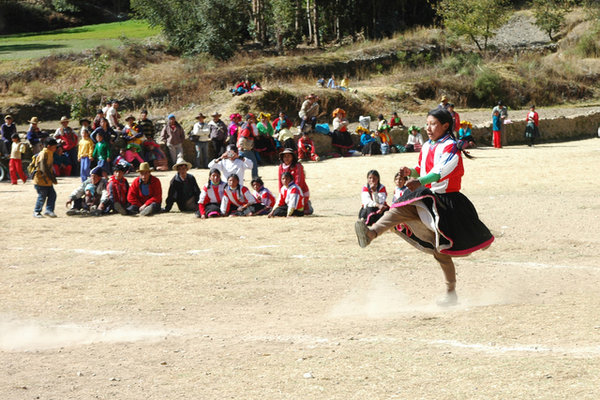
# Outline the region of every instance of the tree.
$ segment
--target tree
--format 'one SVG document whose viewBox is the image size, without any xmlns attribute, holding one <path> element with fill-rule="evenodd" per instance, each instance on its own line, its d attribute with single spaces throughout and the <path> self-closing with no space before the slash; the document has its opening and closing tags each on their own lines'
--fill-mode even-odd
<svg viewBox="0 0 600 400">
<path fill-rule="evenodd" d="M 433 5 L 438 16 L 442 21 L 445 28 L 456 35 L 466 37 L 476 44 L 479 50 L 487 50 L 488 40 L 495 36 L 495 30 L 502 26 L 508 19 L 510 15 L 507 0 L 441 0 L 437 5 Z"/>
<path fill-rule="evenodd" d="M 556 38 L 552 36 L 559 31 L 564 26 L 566 14 L 571 11 L 573 4 L 573 0 L 533 0 L 533 12 L 536 20 L 535 23 L 538 27 L 548 34 L 551 41 L 556 41 Z"/>
<path fill-rule="evenodd" d="M 138 15 L 148 21 L 151 25 L 161 27 L 171 46 L 185 53 L 207 53 L 219 59 L 226 59 L 232 56 L 242 35 L 242 26 L 247 22 L 242 18 L 244 14 L 239 12 L 246 3 L 242 0 L 191 0 L 187 1 L 173 0 L 132 0 L 131 5 Z"/>
</svg>

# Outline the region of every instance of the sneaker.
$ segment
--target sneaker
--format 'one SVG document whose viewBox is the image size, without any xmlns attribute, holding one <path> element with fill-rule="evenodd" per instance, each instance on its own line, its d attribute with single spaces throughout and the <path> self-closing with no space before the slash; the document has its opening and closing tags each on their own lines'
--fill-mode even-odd
<svg viewBox="0 0 600 400">
<path fill-rule="evenodd" d="M 58 216 L 52 211 L 46 211 L 42 214 L 45 216 L 53 218 L 55 218 Z"/>
<path fill-rule="evenodd" d="M 80 214 L 80 210 L 75 209 L 72 208 L 70 209 L 66 212 L 67 217 L 68 216 L 72 216 Z"/>
<path fill-rule="evenodd" d="M 148 216 L 152 215 L 153 208 L 150 206 L 149 206 L 145 208 L 139 213 L 142 216 Z"/>
<path fill-rule="evenodd" d="M 196 218 L 201 218 L 201 214 L 199 210 L 197 210 L 194 214 Z"/>
<path fill-rule="evenodd" d="M 100 210 L 96 208 L 90 211 L 90 213 L 91 216 L 101 216 L 102 214 L 102 210 Z"/>
<path fill-rule="evenodd" d="M 122 215 L 127 215 L 127 211 L 126 210 L 121 203 L 114 203 L 114 207 L 115 211 Z"/>
<path fill-rule="evenodd" d="M 33 215 L 34 218 L 43 218 L 42 214 L 39 212 L 34 212 Z"/>
<path fill-rule="evenodd" d="M 448 292 L 446 292 L 444 296 L 436 301 L 436 304 L 441 307 L 448 307 L 457 305 L 458 299 L 457 300 L 457 295 L 455 290 Z"/>
<path fill-rule="evenodd" d="M 366 247 L 370 244 L 371 240 L 368 235 L 368 231 L 369 229 L 364 222 L 365 221 L 360 220 L 355 222 L 355 230 L 357 237 L 359 245 L 362 249 Z"/>
</svg>

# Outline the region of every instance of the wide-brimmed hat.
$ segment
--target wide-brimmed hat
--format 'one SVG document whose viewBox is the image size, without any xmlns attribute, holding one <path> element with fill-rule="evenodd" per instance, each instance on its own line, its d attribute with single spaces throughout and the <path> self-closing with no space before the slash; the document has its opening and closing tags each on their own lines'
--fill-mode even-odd
<svg viewBox="0 0 600 400">
<path fill-rule="evenodd" d="M 192 166 L 192 164 L 188 162 L 181 158 L 179 158 L 172 168 L 173 170 L 177 170 L 179 166 L 184 165 L 186 165 L 188 168 L 189 170 Z"/>
<path fill-rule="evenodd" d="M 195 119 L 206 118 L 206 116 L 201 113 L 199 113 L 195 118 Z"/>
<path fill-rule="evenodd" d="M 4 119 L 7 120 L 7 119 L 11 119 L 12 121 L 13 117 L 10 115 L 6 115 Z"/>
<path fill-rule="evenodd" d="M 32 117 L 28 122 L 32 124 L 38 124 L 39 122 L 38 117 Z"/>
<path fill-rule="evenodd" d="M 84 124 L 83 123 L 83 122 L 87 122 L 88 124 L 92 122 L 90 120 L 86 118 L 83 118 L 79 120 L 80 125 Z"/>
<path fill-rule="evenodd" d="M 61 117 L 60 121 L 61 123 L 65 122 L 69 122 L 70 121 L 68 117 L 64 116 L 62 117 Z"/>
<path fill-rule="evenodd" d="M 292 154 L 293 158 L 292 164 L 298 161 L 298 157 L 296 153 L 292 149 L 288 148 L 286 148 L 279 154 L 279 158 L 281 162 L 283 162 L 283 158 L 285 154 Z"/>
<path fill-rule="evenodd" d="M 305 97 L 308 99 L 313 99 L 311 98 L 318 99 L 318 96 L 316 94 L 312 93 L 307 96 Z"/>
<path fill-rule="evenodd" d="M 136 172 L 140 172 L 151 171 L 150 166 L 148 162 L 142 162 L 144 163 L 140 163 L 139 168 Z"/>
<path fill-rule="evenodd" d="M 215 111 L 215 112 L 211 114 L 211 117 L 220 117 L 221 115 L 219 112 Z"/>
<path fill-rule="evenodd" d="M 51 138 L 46 141 L 46 146 L 57 146 L 58 144 L 57 140 L 53 138 Z"/>
<path fill-rule="evenodd" d="M 448 101 L 448 97 L 445 95 L 443 95 L 440 100 L 440 102 L 446 102 Z"/>
<path fill-rule="evenodd" d="M 130 115 L 126 117 L 125 120 L 125 121 L 134 120 L 134 122 L 136 118 L 132 115 Z"/>
</svg>

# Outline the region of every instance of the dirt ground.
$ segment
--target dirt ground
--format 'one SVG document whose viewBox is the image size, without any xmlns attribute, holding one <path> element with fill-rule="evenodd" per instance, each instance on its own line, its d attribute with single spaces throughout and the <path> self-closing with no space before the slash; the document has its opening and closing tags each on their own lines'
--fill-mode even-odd
<svg viewBox="0 0 600 400">
<path fill-rule="evenodd" d="M 600 232 L 600 200 L 596 183 L 600 162 L 600 138 L 574 142 L 473 150 L 476 160 L 465 160 L 464 191 L 497 239 L 489 249 L 457 260 L 459 305 L 449 309 L 438 308 L 434 301 L 443 291 L 443 276 L 432 257 L 419 252 L 391 232 L 379 238 L 364 250 L 358 247 L 353 228 L 360 202 L 359 195 L 369 169 L 378 169 L 389 192 L 393 191 L 393 175 L 399 167 L 417 162 L 414 154 L 334 159 L 305 165 L 315 211 L 312 217 L 274 220 L 263 217 L 202 220 L 176 212 L 146 218 L 114 216 L 98 218 L 65 217 L 64 203 L 78 179 L 61 179 L 58 186 L 57 219 L 33 219 L 32 212 L 36 196 L 32 185 L 0 185 L 1 254 L 0 269 L 0 399 L 473 399 L 595 399 L 600 397 L 600 299 L 598 295 Z M 260 167 L 268 187 L 275 188 L 276 167 Z M 160 173 L 164 191 L 173 172 Z M 207 170 L 191 171 L 202 182 L 207 176 Z"/>
</svg>

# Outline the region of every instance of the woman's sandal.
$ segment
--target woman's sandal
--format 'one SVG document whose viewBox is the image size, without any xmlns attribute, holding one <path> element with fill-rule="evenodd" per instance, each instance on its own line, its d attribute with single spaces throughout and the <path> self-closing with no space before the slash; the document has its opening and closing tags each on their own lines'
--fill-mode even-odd
<svg viewBox="0 0 600 400">
<path fill-rule="evenodd" d="M 368 234 L 369 228 L 368 228 L 363 220 L 359 220 L 355 222 L 355 231 L 357 236 L 358 242 L 360 247 L 363 248 L 367 247 L 370 243 L 372 239 L 369 238 Z"/>
</svg>

